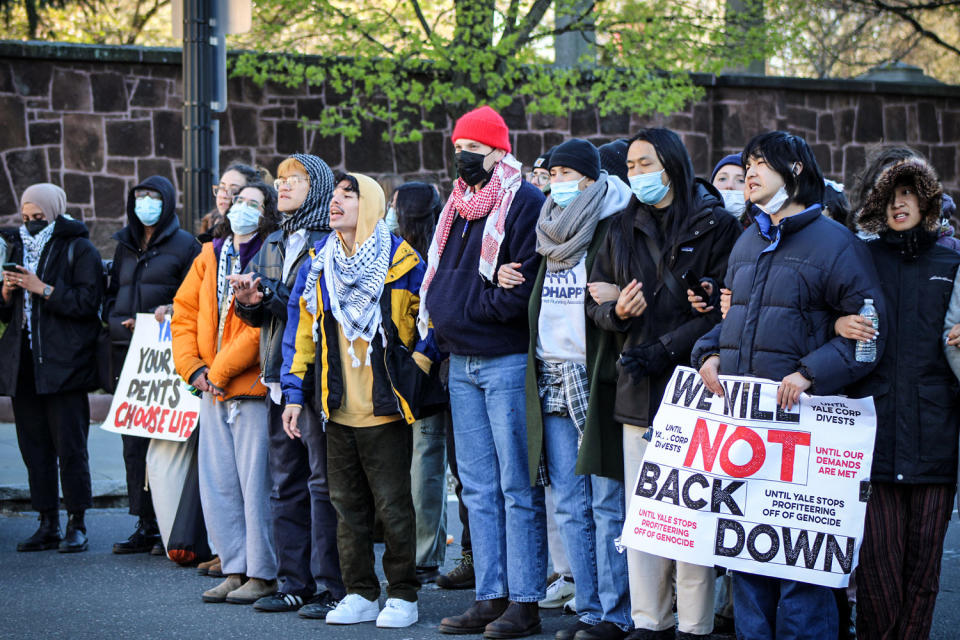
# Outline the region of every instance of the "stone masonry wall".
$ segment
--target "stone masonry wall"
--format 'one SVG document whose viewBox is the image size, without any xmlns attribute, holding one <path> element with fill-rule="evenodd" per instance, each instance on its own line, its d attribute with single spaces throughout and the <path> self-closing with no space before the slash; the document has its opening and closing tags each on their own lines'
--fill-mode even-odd
<svg viewBox="0 0 960 640">
<path fill-rule="evenodd" d="M 170 178 L 179 189 L 182 182 L 182 88 L 179 50 L 0 43 L 0 221 L 17 212 L 19 195 L 32 183 L 51 180 L 66 189 L 70 213 L 87 221 L 96 244 L 112 256 L 111 234 L 125 224 L 126 192 L 139 180 L 156 173 Z M 708 175 L 717 159 L 738 151 L 754 133 L 777 128 L 800 134 L 810 143 L 826 176 L 850 185 L 863 166 L 869 144 L 905 142 L 930 158 L 949 192 L 960 196 L 957 149 L 960 138 L 960 87 L 948 86 L 697 75 L 694 79 L 706 89 L 703 99 L 672 115 L 641 117 L 625 115 L 600 117 L 594 108 L 559 118 L 529 115 L 519 101 L 504 112 L 516 156 L 528 166 L 544 150 L 574 135 L 602 144 L 648 125 L 668 126 L 681 134 L 699 175 Z M 220 167 L 236 161 L 261 164 L 272 172 L 287 154 L 305 151 L 322 156 L 332 167 L 378 175 L 392 173 L 449 184 L 453 151 L 448 139 L 452 124 L 445 115 L 427 114 L 438 128 L 417 143 L 395 144 L 382 141 L 382 125 L 367 124 L 360 140 L 352 143 L 339 137 L 327 138 L 299 126 L 300 118 L 315 119 L 322 110 L 336 106 L 336 97 L 320 87 L 291 89 L 236 79 L 229 81 L 229 108 L 217 117 L 220 123 Z"/>
</svg>

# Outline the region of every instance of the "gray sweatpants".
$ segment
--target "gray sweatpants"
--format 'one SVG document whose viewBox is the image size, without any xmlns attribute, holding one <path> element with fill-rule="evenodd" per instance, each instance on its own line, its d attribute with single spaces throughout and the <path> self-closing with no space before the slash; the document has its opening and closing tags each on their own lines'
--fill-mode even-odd
<svg viewBox="0 0 960 640">
<path fill-rule="evenodd" d="M 199 419 L 200 442 L 198 455 L 200 495 L 208 533 L 219 554 L 224 574 L 244 574 L 249 577 L 271 580 L 277 576 L 276 558 L 271 531 L 270 491 L 271 485 L 268 463 L 268 437 L 266 408 L 262 398 L 217 402 L 208 394 L 203 395 Z"/>
</svg>

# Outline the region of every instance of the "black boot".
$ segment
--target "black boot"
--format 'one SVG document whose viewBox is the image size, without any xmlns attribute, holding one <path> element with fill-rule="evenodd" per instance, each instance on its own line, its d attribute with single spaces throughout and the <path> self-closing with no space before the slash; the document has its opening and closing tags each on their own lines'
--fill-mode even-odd
<svg viewBox="0 0 960 640">
<path fill-rule="evenodd" d="M 68 521 L 64 538 L 60 543 L 59 548 L 59 553 L 72 553 L 86 551 L 88 548 L 88 543 L 84 521 L 84 511 L 68 514 Z"/>
<path fill-rule="evenodd" d="M 161 540 L 156 520 L 141 518 L 138 522 L 136 530 L 131 534 L 127 540 L 113 544 L 113 554 L 119 554 L 146 553 L 151 551 L 156 544 Z"/>
<path fill-rule="evenodd" d="M 537 602 L 527 602 L 521 603 L 511 601 L 505 611 L 500 617 L 486 625 L 484 632 L 484 637 L 493 639 L 520 638 L 541 633 L 541 624 L 539 614 L 539 607 Z"/>
<path fill-rule="evenodd" d="M 62 537 L 59 522 L 59 512 L 56 510 L 41 513 L 39 517 L 40 525 L 33 535 L 17 544 L 17 552 L 27 552 L 48 550 L 57 548 L 61 541 Z"/>
</svg>

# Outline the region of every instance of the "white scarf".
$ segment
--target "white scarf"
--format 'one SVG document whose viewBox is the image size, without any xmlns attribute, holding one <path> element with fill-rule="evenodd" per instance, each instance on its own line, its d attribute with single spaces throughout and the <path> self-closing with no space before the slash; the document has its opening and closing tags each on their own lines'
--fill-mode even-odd
<svg viewBox="0 0 960 640">
<path fill-rule="evenodd" d="M 228 308 L 232 302 L 234 293 L 232 285 L 227 279 L 227 275 L 237 275 L 241 272 L 241 267 L 239 254 L 235 250 L 233 242 L 233 235 L 225 240 L 221 250 L 218 262 L 217 281 L 217 288 L 218 310 L 223 310 L 225 303 Z M 235 257 L 232 263 L 232 267 L 229 274 L 227 272 L 231 256 Z"/>
<path fill-rule="evenodd" d="M 361 363 L 354 350 L 353 342 L 359 337 L 367 341 L 366 366 L 371 365 L 372 341 L 381 327 L 380 299 L 382 295 L 391 257 L 391 235 L 382 219 L 377 222 L 371 235 L 356 250 L 352 255 L 346 256 L 339 234 L 332 234 L 313 261 L 306 281 L 303 296 L 307 310 L 317 318 L 319 291 L 316 284 L 322 270 L 333 316 L 350 344 L 348 352 L 352 359 L 352 367 L 360 367 Z M 316 318 L 313 327 L 314 339 L 318 339 Z"/>
<path fill-rule="evenodd" d="M 22 224 L 19 229 L 23 248 L 23 266 L 37 274 L 41 256 L 55 229 L 55 221 L 49 223 L 41 232 L 33 237 Z M 27 328 L 29 340 L 32 348 L 32 320 L 33 294 L 24 288 L 23 292 L 24 298 L 24 322 Z"/>
</svg>

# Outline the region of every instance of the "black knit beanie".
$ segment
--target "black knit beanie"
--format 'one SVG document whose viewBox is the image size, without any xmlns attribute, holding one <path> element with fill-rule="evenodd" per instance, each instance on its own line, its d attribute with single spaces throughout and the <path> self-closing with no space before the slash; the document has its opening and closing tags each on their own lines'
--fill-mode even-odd
<svg viewBox="0 0 960 640">
<path fill-rule="evenodd" d="M 573 138 L 559 145 L 552 151 L 549 161 L 549 168 L 560 166 L 573 169 L 593 180 L 598 179 L 601 169 L 599 152 L 593 144 L 583 139 Z"/>
<path fill-rule="evenodd" d="M 626 140 L 620 139 L 600 146 L 598 150 L 600 157 L 600 162 L 602 169 L 607 171 L 611 175 L 618 176 L 623 182 L 628 183 L 628 173 L 626 163 L 627 150 L 629 145 Z"/>
</svg>

